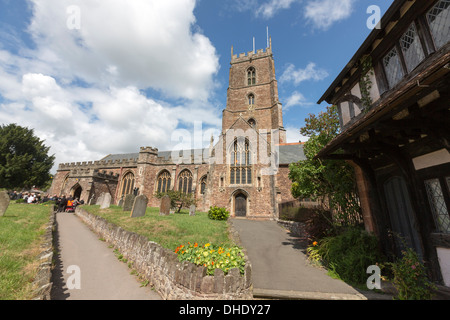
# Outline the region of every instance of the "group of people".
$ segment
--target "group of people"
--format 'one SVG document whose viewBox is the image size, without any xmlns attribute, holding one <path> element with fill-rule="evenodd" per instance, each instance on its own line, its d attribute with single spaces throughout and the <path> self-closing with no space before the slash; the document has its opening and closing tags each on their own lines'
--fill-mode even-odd
<svg viewBox="0 0 450 320">
<path fill-rule="evenodd" d="M 40 193 L 28 192 L 20 192 L 14 191 L 9 194 L 11 200 L 18 200 L 23 199 L 25 203 L 31 204 L 34 203 L 42 203 L 52 200 L 50 199 L 48 194 L 43 196 L 42 197 Z"/>
<path fill-rule="evenodd" d="M 51 196 L 48 194 L 43 195 L 42 197 L 40 193 L 28 192 L 20 192 L 14 191 L 9 193 L 10 199 L 13 200 L 17 200 L 24 199 L 23 203 L 34 204 L 39 204 L 44 203 L 49 201 L 53 201 L 57 207 L 57 212 L 75 211 L 76 206 L 84 204 L 84 201 L 77 198 L 71 196 L 67 197 L 64 195 L 60 196 L 56 195 Z"/>
<path fill-rule="evenodd" d="M 77 198 L 73 198 L 72 196 L 67 197 L 64 195 L 61 197 L 56 197 L 56 194 L 55 196 L 55 205 L 58 207 L 57 212 L 64 212 L 68 211 L 73 212 L 76 208 L 79 204 L 80 205 L 84 204 L 84 201 Z"/>
</svg>

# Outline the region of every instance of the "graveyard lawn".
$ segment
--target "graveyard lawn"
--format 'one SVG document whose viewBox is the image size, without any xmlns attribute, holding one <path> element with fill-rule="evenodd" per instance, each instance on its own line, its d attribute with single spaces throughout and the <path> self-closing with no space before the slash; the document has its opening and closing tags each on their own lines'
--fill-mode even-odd
<svg viewBox="0 0 450 320">
<path fill-rule="evenodd" d="M 132 218 L 129 211 L 124 212 L 121 207 L 113 205 L 106 209 L 100 209 L 100 205 L 94 205 L 90 206 L 82 206 L 86 211 L 99 216 L 116 225 L 121 227 L 126 230 L 142 235 L 166 248 L 174 251 L 180 244 L 184 244 L 189 242 L 202 244 L 211 243 L 219 245 L 227 245 L 232 246 L 236 244 L 229 237 L 227 221 L 210 220 L 205 212 L 196 212 L 194 217 L 189 215 L 189 210 L 181 210 L 181 212 L 168 215 L 160 215 L 158 207 L 148 207 L 145 216 L 141 217 Z"/>
<path fill-rule="evenodd" d="M 38 257 L 45 229 L 49 221 L 51 210 L 50 206 L 31 204 L 18 204 L 11 202 L 3 217 L 0 218 L 0 300 L 28 300 L 33 298 L 33 286 L 32 282 L 38 269 Z"/>
</svg>

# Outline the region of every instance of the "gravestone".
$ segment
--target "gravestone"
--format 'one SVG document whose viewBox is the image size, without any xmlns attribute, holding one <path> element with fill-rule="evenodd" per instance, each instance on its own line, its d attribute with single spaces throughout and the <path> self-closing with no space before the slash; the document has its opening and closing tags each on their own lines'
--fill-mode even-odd
<svg viewBox="0 0 450 320">
<path fill-rule="evenodd" d="M 105 193 L 107 194 L 104 194 L 102 201 L 100 205 L 100 209 L 105 209 L 110 207 L 111 202 L 112 198 L 110 194 L 109 193 Z"/>
<path fill-rule="evenodd" d="M 10 199 L 8 194 L 7 191 L 0 191 L 0 217 L 4 215 L 9 205 Z"/>
<path fill-rule="evenodd" d="M 136 195 L 132 194 L 128 194 L 125 198 L 123 205 L 123 211 L 131 211 L 136 197 Z"/>
<path fill-rule="evenodd" d="M 124 201 L 123 197 L 122 199 L 119 200 L 118 205 L 119 207 L 123 207 Z"/>
<path fill-rule="evenodd" d="M 171 204 L 171 200 L 169 196 L 167 195 L 166 195 L 162 197 L 160 207 L 160 215 L 168 215 L 170 214 Z"/>
<path fill-rule="evenodd" d="M 103 200 L 105 196 L 105 193 L 101 193 L 101 194 L 97 200 L 96 203 L 96 205 L 102 205 Z"/>
<path fill-rule="evenodd" d="M 140 217 L 145 216 L 146 211 L 148 202 L 148 200 L 147 196 L 143 195 L 140 195 L 135 198 L 132 210 L 131 215 L 132 218 L 136 217 Z"/>
<path fill-rule="evenodd" d="M 189 211 L 189 215 L 191 216 L 195 216 L 196 205 L 195 207 L 195 205 L 191 205 Z"/>
</svg>

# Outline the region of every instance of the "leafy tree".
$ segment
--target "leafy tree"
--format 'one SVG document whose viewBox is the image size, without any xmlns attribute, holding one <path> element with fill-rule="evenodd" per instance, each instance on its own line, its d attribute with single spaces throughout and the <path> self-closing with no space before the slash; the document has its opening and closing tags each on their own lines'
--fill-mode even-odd
<svg viewBox="0 0 450 320">
<path fill-rule="evenodd" d="M 177 208 L 177 213 L 179 213 L 183 207 L 184 208 L 191 206 L 192 204 L 196 205 L 196 199 L 195 199 L 193 194 L 189 193 L 184 193 L 180 191 L 168 190 L 168 191 L 164 193 L 156 192 L 155 195 L 156 198 L 161 199 L 163 196 L 167 195 L 170 197 L 171 201 L 171 208 Z"/>
<path fill-rule="evenodd" d="M 342 224 L 351 224 L 357 219 L 359 219 L 360 209 L 356 191 L 356 187 L 353 168 L 343 160 L 326 160 L 314 158 L 321 149 L 337 136 L 340 130 L 338 114 L 336 106 L 329 106 L 325 112 L 321 112 L 318 116 L 310 113 L 309 118 L 305 119 L 305 126 L 300 129 L 301 134 L 309 137 L 309 139 L 304 145 L 304 151 L 306 159 L 290 165 L 289 177 L 292 182 L 291 192 L 294 197 L 299 198 L 309 198 L 322 200 L 327 199 L 328 204 Z"/>
<path fill-rule="evenodd" d="M 29 188 L 33 186 L 40 187 L 46 185 L 51 178 L 50 171 L 54 163 L 55 156 L 48 156 L 49 147 L 44 146 L 44 142 L 34 135 L 33 129 L 24 128 L 16 124 L 10 124 L 8 125 L 0 125 L 0 186 L 11 189 L 22 188 Z"/>
</svg>

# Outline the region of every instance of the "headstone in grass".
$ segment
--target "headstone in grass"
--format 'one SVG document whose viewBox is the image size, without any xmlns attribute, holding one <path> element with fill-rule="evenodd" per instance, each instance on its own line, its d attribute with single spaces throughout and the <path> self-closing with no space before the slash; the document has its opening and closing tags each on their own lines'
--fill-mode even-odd
<svg viewBox="0 0 450 320">
<path fill-rule="evenodd" d="M 119 208 L 120 207 L 123 207 L 124 201 L 124 200 L 125 199 L 121 198 L 118 203 Z"/>
<path fill-rule="evenodd" d="M 168 215 L 170 214 L 171 204 L 171 200 L 170 196 L 166 195 L 161 198 L 160 211 L 159 215 Z"/>
<path fill-rule="evenodd" d="M 102 205 L 103 200 L 105 196 L 105 193 L 101 193 L 101 195 L 97 198 L 96 205 Z"/>
<path fill-rule="evenodd" d="M 9 205 L 10 199 L 8 194 L 7 191 L 0 191 L 0 217 L 4 215 Z"/>
<path fill-rule="evenodd" d="M 131 211 L 133 206 L 136 195 L 132 194 L 127 194 L 129 195 L 126 195 L 123 205 L 123 211 Z"/>
<path fill-rule="evenodd" d="M 195 213 L 196 207 L 194 204 L 190 206 L 189 211 L 189 215 L 191 216 L 195 216 Z"/>
<path fill-rule="evenodd" d="M 112 198 L 111 195 L 112 194 L 106 193 L 104 195 L 101 203 L 100 206 L 101 209 L 106 209 L 110 207 Z"/>
<path fill-rule="evenodd" d="M 132 218 L 145 216 L 146 211 L 148 202 L 148 200 L 147 196 L 144 195 L 140 195 L 135 198 L 132 210 L 131 215 Z"/>
</svg>

